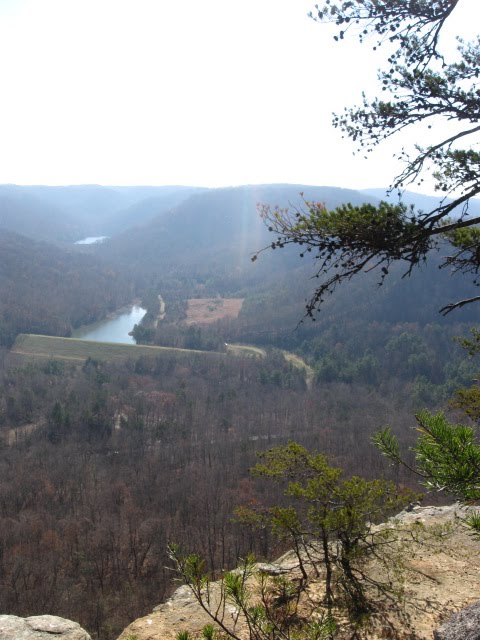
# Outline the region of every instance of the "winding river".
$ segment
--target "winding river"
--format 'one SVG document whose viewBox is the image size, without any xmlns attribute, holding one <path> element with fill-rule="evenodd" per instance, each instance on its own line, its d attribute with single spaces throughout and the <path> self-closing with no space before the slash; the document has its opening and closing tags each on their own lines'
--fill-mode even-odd
<svg viewBox="0 0 480 640">
<path fill-rule="evenodd" d="M 142 320 L 147 310 L 135 304 L 130 307 L 124 308 L 102 320 L 91 324 L 80 327 L 72 332 L 72 338 L 94 341 L 128 344 L 135 344 L 134 338 L 129 334 L 132 330 L 135 324 L 137 324 Z"/>
</svg>

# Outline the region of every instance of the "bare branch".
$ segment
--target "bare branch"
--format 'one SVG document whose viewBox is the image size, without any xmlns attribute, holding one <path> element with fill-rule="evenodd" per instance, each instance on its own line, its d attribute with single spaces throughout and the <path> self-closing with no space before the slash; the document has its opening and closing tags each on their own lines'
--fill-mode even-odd
<svg viewBox="0 0 480 640">
<path fill-rule="evenodd" d="M 455 309 L 460 308 L 470 303 L 480 301 L 480 296 L 477 296 L 465 299 L 455 303 L 451 303 L 440 309 L 440 313 L 445 316 Z"/>
</svg>

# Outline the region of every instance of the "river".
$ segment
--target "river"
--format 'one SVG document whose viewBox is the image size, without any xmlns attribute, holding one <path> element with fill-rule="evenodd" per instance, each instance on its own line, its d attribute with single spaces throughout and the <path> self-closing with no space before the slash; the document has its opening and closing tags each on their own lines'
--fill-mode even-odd
<svg viewBox="0 0 480 640">
<path fill-rule="evenodd" d="M 128 333 L 132 331 L 135 324 L 140 323 L 146 313 L 146 309 L 136 305 L 130 307 L 124 308 L 102 320 L 91 324 L 80 327 L 72 332 L 72 338 L 101 342 L 106 342 L 128 344 L 136 344 L 134 338 Z"/>
</svg>

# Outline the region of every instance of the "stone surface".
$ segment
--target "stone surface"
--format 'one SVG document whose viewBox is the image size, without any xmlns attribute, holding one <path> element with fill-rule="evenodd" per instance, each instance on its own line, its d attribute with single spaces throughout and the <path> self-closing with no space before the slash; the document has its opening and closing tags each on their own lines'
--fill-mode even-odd
<svg viewBox="0 0 480 640">
<path fill-rule="evenodd" d="M 378 528 L 389 528 L 406 533 L 399 540 L 399 551 L 404 567 L 397 586 L 403 591 L 396 606 L 386 600 L 379 614 L 372 616 L 362 629 L 356 631 L 356 637 L 362 640 L 432 640 L 434 629 L 451 614 L 480 599 L 480 541 L 472 536 L 462 522 L 469 510 L 458 504 L 441 507 L 434 506 L 424 507 L 415 504 Z M 178 632 L 184 630 L 196 635 L 210 619 L 199 607 L 188 587 L 181 586 L 165 604 L 156 607 L 150 615 L 135 621 L 124 630 L 118 640 L 126 640 L 132 635 L 138 640 L 175 640 Z M 259 564 L 258 569 L 270 575 L 298 574 L 298 561 L 291 551 L 272 563 Z M 240 619 L 236 621 L 235 611 L 226 606 L 225 621 L 230 624 L 235 619 L 237 637 L 247 640 L 248 635 Z M 369 575 L 380 580 L 395 579 L 395 575 L 385 575 L 384 566 L 373 562 L 367 567 Z M 324 589 L 321 577 L 310 584 L 308 597 L 323 594 Z M 438 636 L 438 640 L 480 640 L 480 636 Z M 352 629 L 343 624 L 339 637 L 343 640 L 352 637 Z M 214 608 L 218 601 L 217 583 L 212 584 L 212 604 Z"/>
<path fill-rule="evenodd" d="M 56 616 L 46 615 L 23 618 L 11 615 L 0 615 L 0 640 L 91 640 L 89 635 L 78 623 Z"/>
<path fill-rule="evenodd" d="M 480 640 L 480 601 L 479 601 L 455 614 L 450 618 L 436 630 L 434 632 L 434 640 Z"/>
</svg>

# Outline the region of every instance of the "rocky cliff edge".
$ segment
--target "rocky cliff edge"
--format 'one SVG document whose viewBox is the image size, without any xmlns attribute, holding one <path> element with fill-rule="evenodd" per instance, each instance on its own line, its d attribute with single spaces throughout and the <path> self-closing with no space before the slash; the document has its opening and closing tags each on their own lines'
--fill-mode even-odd
<svg viewBox="0 0 480 640">
<path fill-rule="evenodd" d="M 400 542 L 403 567 L 398 578 L 403 596 L 393 605 L 386 601 L 381 608 L 381 613 L 372 615 L 356 637 L 368 640 L 431 640 L 435 629 L 456 612 L 480 599 L 480 540 L 472 536 L 461 520 L 469 513 L 467 508 L 456 504 L 444 507 L 426 507 L 416 506 L 383 526 L 401 527 L 414 533 Z M 188 587 L 180 586 L 170 599 L 154 608 L 151 614 L 136 620 L 125 629 L 118 640 L 174 640 L 178 632 L 187 630 L 193 634 L 199 632 L 211 620 L 199 606 Z M 296 562 L 293 553 L 288 553 L 269 567 L 284 572 L 295 571 Z M 352 632 L 345 621 L 344 628 L 345 635 L 340 633 L 339 637 L 351 637 Z M 369 569 L 370 575 L 383 571 L 372 563 Z M 235 629 L 239 636 L 244 635 L 240 621 Z M 233 614 L 226 608 L 226 622 L 231 622 Z M 319 580 L 317 586 L 320 593 L 321 585 Z"/>
</svg>

